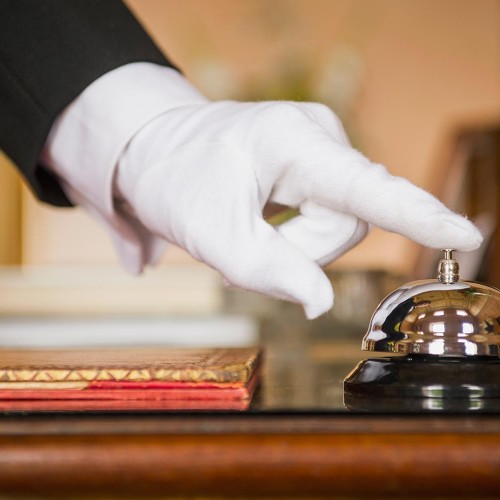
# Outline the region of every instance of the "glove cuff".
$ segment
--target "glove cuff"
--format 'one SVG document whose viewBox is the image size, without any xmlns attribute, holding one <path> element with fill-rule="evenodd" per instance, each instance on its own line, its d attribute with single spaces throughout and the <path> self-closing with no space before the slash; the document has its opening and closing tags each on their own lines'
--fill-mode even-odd
<svg viewBox="0 0 500 500">
<path fill-rule="evenodd" d="M 104 75 L 87 87 L 64 111 L 54 123 L 41 156 L 41 161 L 59 177 L 67 195 L 74 202 L 85 207 L 105 225 L 113 239 L 122 264 L 131 272 L 137 273 L 152 260 L 151 246 L 157 247 L 154 236 L 138 224 L 137 220 L 116 207 L 113 190 L 113 181 L 117 164 L 127 144 L 138 131 L 156 117 L 178 106 L 208 102 L 206 98 L 175 70 L 149 63 L 132 63 L 116 69 Z"/>
</svg>

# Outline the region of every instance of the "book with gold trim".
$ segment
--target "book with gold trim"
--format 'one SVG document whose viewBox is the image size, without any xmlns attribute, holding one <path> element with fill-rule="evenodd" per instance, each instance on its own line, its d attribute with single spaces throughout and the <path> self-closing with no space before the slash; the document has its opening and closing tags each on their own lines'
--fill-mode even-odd
<svg viewBox="0 0 500 500">
<path fill-rule="evenodd" d="M 0 410 L 104 410 L 153 409 L 176 410 L 204 409 L 239 410 L 247 409 L 258 382 L 262 353 L 258 348 L 141 348 L 129 349 L 30 350 L 0 350 Z"/>
</svg>

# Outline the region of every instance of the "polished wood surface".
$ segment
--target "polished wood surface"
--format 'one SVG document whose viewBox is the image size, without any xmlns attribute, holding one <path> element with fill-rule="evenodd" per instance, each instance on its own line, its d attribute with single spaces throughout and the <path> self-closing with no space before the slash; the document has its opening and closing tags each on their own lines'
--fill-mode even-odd
<svg viewBox="0 0 500 500">
<path fill-rule="evenodd" d="M 11 494 L 64 494 L 161 495 L 247 496 L 264 495 L 294 496 L 331 495 L 382 497 L 495 497 L 500 487 L 500 421 L 494 416 L 436 416 L 287 415 L 187 415 L 113 415 L 4 416 L 0 423 L 0 492 Z"/>
</svg>

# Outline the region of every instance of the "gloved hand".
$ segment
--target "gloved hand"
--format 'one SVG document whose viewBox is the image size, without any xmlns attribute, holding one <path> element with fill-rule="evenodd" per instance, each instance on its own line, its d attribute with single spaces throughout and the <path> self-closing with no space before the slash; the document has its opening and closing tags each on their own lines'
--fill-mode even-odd
<svg viewBox="0 0 500 500">
<path fill-rule="evenodd" d="M 229 284 L 302 304 L 308 318 L 315 318 L 333 306 L 332 286 L 320 266 L 332 261 L 364 239 L 370 224 L 401 234 L 426 246 L 467 251 L 477 248 L 482 240 L 480 233 L 467 219 L 453 213 L 435 198 L 404 179 L 391 176 L 382 165 L 373 164 L 351 147 L 339 120 L 326 106 L 313 103 L 274 102 L 244 103 L 227 101 L 211 102 L 193 91 L 188 102 L 175 104 L 145 125 L 132 137 L 119 159 L 115 177 L 115 196 L 122 212 L 127 212 L 151 232 L 187 250 L 192 256 L 219 271 Z M 262 209 L 269 202 L 300 208 L 300 215 L 275 229 L 263 220 Z M 190 84 L 178 75 L 175 86 L 190 88 Z"/>
</svg>

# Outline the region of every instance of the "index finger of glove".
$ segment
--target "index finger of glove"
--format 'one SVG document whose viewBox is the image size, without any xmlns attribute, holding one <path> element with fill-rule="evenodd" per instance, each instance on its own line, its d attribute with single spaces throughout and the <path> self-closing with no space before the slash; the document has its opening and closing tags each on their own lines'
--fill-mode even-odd
<svg viewBox="0 0 500 500">
<path fill-rule="evenodd" d="M 381 165 L 373 164 L 358 152 L 351 148 L 332 141 L 321 141 L 315 151 L 312 144 L 310 156 L 300 167 L 304 193 L 309 198 L 325 206 L 354 215 L 385 230 L 398 233 L 424 245 L 435 248 L 454 248 L 461 251 L 469 251 L 478 248 L 482 240 L 481 234 L 470 221 L 448 209 L 435 197 L 402 178 L 393 176 Z"/>
</svg>

